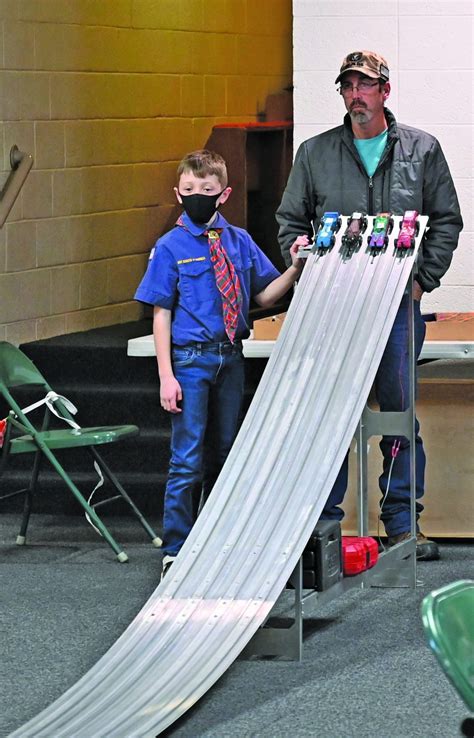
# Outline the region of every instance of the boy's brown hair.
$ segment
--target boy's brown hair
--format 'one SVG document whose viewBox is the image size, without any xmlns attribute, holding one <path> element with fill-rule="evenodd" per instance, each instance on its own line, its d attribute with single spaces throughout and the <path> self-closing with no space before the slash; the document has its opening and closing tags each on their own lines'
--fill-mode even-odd
<svg viewBox="0 0 474 738">
<path fill-rule="evenodd" d="M 227 170 L 225 161 L 220 155 L 215 152 L 203 149 L 190 152 L 183 158 L 178 167 L 177 171 L 178 183 L 181 176 L 184 172 L 192 172 L 196 177 L 203 178 L 209 175 L 215 175 L 219 181 L 223 188 L 227 187 L 228 181 Z"/>
</svg>

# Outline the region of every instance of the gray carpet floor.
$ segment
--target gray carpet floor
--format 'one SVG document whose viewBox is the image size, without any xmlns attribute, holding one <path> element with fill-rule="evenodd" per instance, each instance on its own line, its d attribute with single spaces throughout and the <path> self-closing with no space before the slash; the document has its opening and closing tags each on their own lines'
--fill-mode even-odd
<svg viewBox="0 0 474 738">
<path fill-rule="evenodd" d="M 251 737 L 276 738 L 457 738 L 460 723 L 469 713 L 426 645 L 420 618 L 420 602 L 426 594 L 438 587 L 461 578 L 474 578 L 472 547 L 465 542 L 441 544 L 442 560 L 418 565 L 418 589 L 377 589 L 350 591 L 306 620 L 302 663 L 272 659 L 237 660 L 215 686 L 184 716 L 165 733 L 174 738 L 244 738 Z M 129 564 L 118 565 L 110 548 L 99 540 L 82 517 L 34 516 L 30 524 L 29 545 L 19 548 L 14 543 L 18 526 L 18 516 L 0 516 L 0 736 L 5 737 L 53 701 L 87 671 L 114 642 L 150 596 L 158 583 L 161 557 L 135 522 L 119 518 L 109 524 L 129 555 Z"/>
</svg>

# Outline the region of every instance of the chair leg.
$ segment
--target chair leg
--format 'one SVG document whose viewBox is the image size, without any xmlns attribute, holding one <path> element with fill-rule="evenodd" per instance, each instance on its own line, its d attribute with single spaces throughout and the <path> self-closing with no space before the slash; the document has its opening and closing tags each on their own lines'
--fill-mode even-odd
<svg viewBox="0 0 474 738">
<path fill-rule="evenodd" d="M 94 459 L 99 465 L 105 475 L 129 506 L 146 532 L 150 537 L 154 546 L 159 548 L 163 544 L 161 539 L 148 523 L 139 509 L 127 493 L 119 481 L 110 469 L 94 447 L 90 447 L 89 450 Z"/>
<path fill-rule="evenodd" d="M 42 459 L 41 451 L 38 450 L 35 455 L 30 483 L 29 487 L 25 491 L 25 497 L 24 502 L 23 515 L 19 534 L 16 540 L 17 545 L 24 545 L 26 541 L 26 535 L 31 512 L 33 496 L 35 492 Z"/>
<path fill-rule="evenodd" d="M 26 538 L 26 531 L 31 511 L 31 494 L 35 481 L 33 484 L 34 475 L 34 471 L 36 467 L 36 459 L 29 487 L 20 489 L 3 496 L 0 499 L 1 500 L 16 496 L 21 494 L 25 495 L 23 511 L 23 516 L 19 534 L 16 540 L 17 545 L 24 545 Z M 6 468 L 10 454 L 9 454 L 11 430 L 11 423 L 7 423 L 7 429 L 4 440 L 2 452 L 0 456 L 0 478 Z"/>
<path fill-rule="evenodd" d="M 72 480 L 70 478 L 49 448 L 42 441 L 37 441 L 41 450 L 56 471 L 63 480 L 74 495 L 81 506 L 88 514 L 101 534 L 116 554 L 119 562 L 122 563 L 128 561 L 128 555 L 122 550 L 92 507 L 88 503 Z"/>
<path fill-rule="evenodd" d="M 17 535 L 16 542 L 17 545 L 24 545 L 26 542 L 26 534 L 32 507 L 31 490 L 29 487 L 24 490 L 25 494 L 23 512 L 23 514 L 19 534 Z"/>
<path fill-rule="evenodd" d="M 26 541 L 26 535 L 32 508 L 33 498 L 36 491 L 36 487 L 42 460 L 42 452 L 38 449 L 35 455 L 29 487 L 23 491 L 25 495 L 22 521 L 19 534 L 16 540 L 17 545 L 24 545 Z M 47 407 L 45 411 L 42 424 L 42 430 L 46 431 L 49 426 L 51 413 Z"/>
</svg>

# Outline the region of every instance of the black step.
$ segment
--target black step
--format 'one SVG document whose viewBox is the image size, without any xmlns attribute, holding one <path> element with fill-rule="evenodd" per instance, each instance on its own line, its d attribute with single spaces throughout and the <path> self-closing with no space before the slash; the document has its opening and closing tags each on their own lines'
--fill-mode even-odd
<svg viewBox="0 0 474 738">
<path fill-rule="evenodd" d="M 75 418 L 80 426 L 134 424 L 140 428 L 140 436 L 98 447 L 99 451 L 132 498 L 146 511 L 162 514 L 164 490 L 169 461 L 170 417 L 160 406 L 158 374 L 155 357 L 127 357 L 128 339 L 150 334 L 152 330 L 151 318 L 140 321 L 66 335 L 24 344 L 20 347 L 34 362 L 49 384 L 57 393 L 66 397 L 79 409 Z M 35 501 L 35 509 L 42 512 L 80 513 L 80 507 L 45 459 L 42 465 L 39 484 L 41 490 Z M 57 457 L 86 496 L 93 488 L 97 479 L 90 456 L 82 450 L 56 452 Z M 0 482 L 0 496 L 28 485 L 33 454 L 14 455 Z M 246 384 L 243 412 L 249 407 L 267 360 L 252 359 L 246 362 Z M 22 391 L 19 395 L 19 405 L 24 407 L 44 395 L 43 391 Z M 1 511 L 19 511 L 23 504 L 17 497 L 0 502 Z M 7 410 L 0 402 L 0 418 L 5 417 Z M 60 422 L 53 419 L 51 427 L 64 427 Z M 116 505 L 117 514 L 123 514 L 123 506 Z"/>
<path fill-rule="evenodd" d="M 164 492 L 166 480 L 166 474 L 160 473 L 122 473 L 117 475 L 122 486 L 144 515 L 150 514 L 162 516 Z M 33 503 L 33 512 L 40 513 L 69 514 L 82 514 L 83 510 L 73 494 L 59 477 L 51 472 L 46 472 L 41 477 Z M 70 476 L 83 496 L 88 499 L 97 481 L 97 475 L 76 472 Z M 23 508 L 23 494 L 3 500 L 1 507 L 3 513 L 16 513 L 20 514 Z M 120 516 L 130 514 L 130 508 L 121 500 L 111 504 L 108 508 L 109 514 Z M 21 474 L 12 474 L 9 479 L 11 491 L 23 488 L 25 480 Z M 108 484 L 98 490 L 93 499 L 94 502 L 115 494 L 113 488 Z"/>
</svg>

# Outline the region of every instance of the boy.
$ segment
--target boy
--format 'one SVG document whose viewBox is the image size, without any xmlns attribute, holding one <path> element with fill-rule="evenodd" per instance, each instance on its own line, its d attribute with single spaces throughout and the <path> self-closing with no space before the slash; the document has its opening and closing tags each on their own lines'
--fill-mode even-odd
<svg viewBox="0 0 474 738">
<path fill-rule="evenodd" d="M 291 248 L 292 265 L 281 275 L 244 230 L 230 225 L 216 209 L 230 197 L 225 160 L 216 153 L 200 149 L 185 156 L 178 168 L 178 187 L 174 188 L 177 199 L 184 209 L 174 228 L 159 239 L 151 253 L 149 265 L 135 295 L 135 299 L 154 305 L 153 329 L 160 381 L 160 404 L 172 416 L 171 458 L 165 494 L 163 530 L 163 578 L 182 546 L 194 522 L 192 496 L 197 485 L 202 483 L 203 499 L 207 498 L 229 452 L 237 432 L 244 384 L 244 365 L 241 339 L 249 336 L 248 317 L 250 297 L 263 307 L 271 306 L 291 288 L 301 272 L 303 261 L 296 256 L 298 247 L 307 243 L 306 235 L 297 239 Z"/>
</svg>

